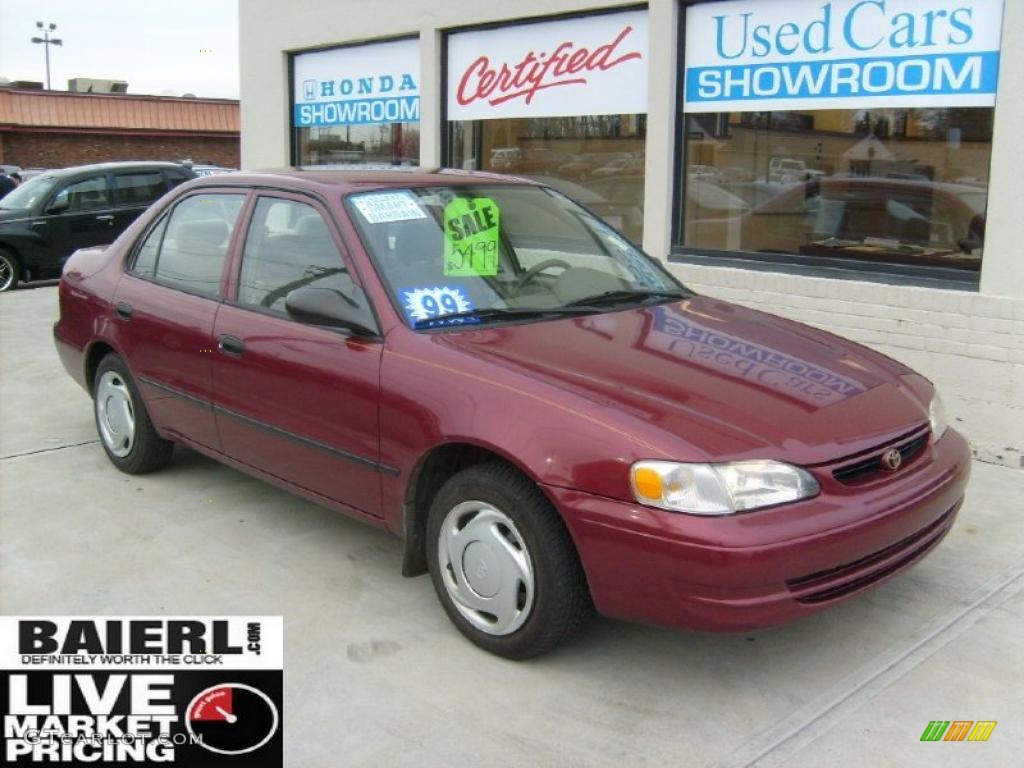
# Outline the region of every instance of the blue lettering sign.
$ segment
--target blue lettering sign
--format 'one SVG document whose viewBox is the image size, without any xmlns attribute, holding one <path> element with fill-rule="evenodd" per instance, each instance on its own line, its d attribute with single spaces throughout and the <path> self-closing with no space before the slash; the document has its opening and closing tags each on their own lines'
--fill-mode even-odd
<svg viewBox="0 0 1024 768">
<path fill-rule="evenodd" d="M 389 97 L 297 104 L 294 108 L 294 120 L 297 127 L 415 122 L 420 120 L 420 103 L 418 95 L 417 96 Z"/>
</svg>

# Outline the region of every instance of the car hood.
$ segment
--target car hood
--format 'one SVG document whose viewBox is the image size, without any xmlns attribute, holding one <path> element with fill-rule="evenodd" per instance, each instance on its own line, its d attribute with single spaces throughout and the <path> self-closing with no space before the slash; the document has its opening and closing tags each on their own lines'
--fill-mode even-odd
<svg viewBox="0 0 1024 768">
<path fill-rule="evenodd" d="M 0 224 L 8 223 L 35 218 L 35 214 L 30 209 L 0 209 Z"/>
<path fill-rule="evenodd" d="M 631 414 L 641 422 L 636 429 L 657 428 L 688 452 L 684 460 L 722 460 L 763 457 L 807 464 L 826 462 L 881 444 L 926 423 L 930 384 L 902 365 L 855 343 L 782 318 L 705 297 L 695 297 L 674 303 L 536 323 L 495 326 L 480 330 L 436 335 L 437 341 L 495 365 L 514 370 L 590 401 L 595 408 L 611 408 Z"/>
</svg>

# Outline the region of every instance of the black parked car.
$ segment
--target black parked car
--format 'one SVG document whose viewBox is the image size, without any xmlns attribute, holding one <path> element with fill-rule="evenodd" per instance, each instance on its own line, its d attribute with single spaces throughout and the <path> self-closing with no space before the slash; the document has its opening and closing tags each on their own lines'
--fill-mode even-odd
<svg viewBox="0 0 1024 768">
<path fill-rule="evenodd" d="M 74 167 L 46 172 L 29 180 L 0 200 L 0 291 L 10 290 L 20 282 L 57 277 L 70 254 L 80 248 L 111 243 L 154 201 L 179 184 L 195 177 L 195 173 L 179 164 L 155 162 L 118 162 Z"/>
</svg>

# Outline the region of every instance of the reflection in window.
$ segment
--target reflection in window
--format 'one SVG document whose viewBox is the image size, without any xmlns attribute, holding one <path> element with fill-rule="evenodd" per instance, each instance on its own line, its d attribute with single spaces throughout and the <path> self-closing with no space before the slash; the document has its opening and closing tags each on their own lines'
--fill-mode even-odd
<svg viewBox="0 0 1024 768">
<path fill-rule="evenodd" d="M 71 184 L 59 192 L 51 206 L 62 207 L 68 211 L 77 211 L 110 207 L 110 192 L 107 186 L 107 180 L 105 174 Z"/>
<path fill-rule="evenodd" d="M 685 119 L 686 150 L 681 245 L 696 249 L 793 254 L 823 259 L 840 258 L 880 263 L 937 266 L 976 271 L 980 269 L 985 223 L 993 112 L 992 108 L 827 110 L 800 112 L 760 112 L 688 115 Z"/>
<path fill-rule="evenodd" d="M 151 230 L 138 250 L 131 271 L 139 276 L 153 277 L 155 272 L 156 258 L 162 241 L 168 218 L 164 216 L 155 228 Z"/>
<path fill-rule="evenodd" d="M 381 164 L 415 166 L 419 164 L 419 122 L 388 124 L 382 123 L 320 127 L 310 127 L 296 128 L 296 163 L 300 166 L 312 166 L 358 164 Z"/>
<path fill-rule="evenodd" d="M 588 207 L 638 244 L 642 239 L 646 114 L 503 119 L 450 122 L 451 165 L 458 168 L 506 173 L 532 178 L 547 184 Z"/>
<path fill-rule="evenodd" d="M 157 258 L 155 276 L 157 280 L 188 291 L 213 296 L 218 295 L 223 266 L 234 227 L 246 196 L 239 194 L 205 194 L 187 197 L 175 207 L 170 216 Z"/>
<path fill-rule="evenodd" d="M 254 211 L 243 255 L 238 292 L 238 303 L 263 308 L 284 314 L 287 295 L 293 290 L 305 287 L 332 288 L 344 290 L 351 287 L 352 282 L 337 250 L 326 223 L 318 211 L 310 205 L 291 200 L 261 197 Z"/>
<path fill-rule="evenodd" d="M 120 205 L 145 205 L 159 198 L 165 190 L 163 175 L 158 171 L 140 173 L 120 174 L 115 175 L 114 180 L 116 202 Z"/>
</svg>

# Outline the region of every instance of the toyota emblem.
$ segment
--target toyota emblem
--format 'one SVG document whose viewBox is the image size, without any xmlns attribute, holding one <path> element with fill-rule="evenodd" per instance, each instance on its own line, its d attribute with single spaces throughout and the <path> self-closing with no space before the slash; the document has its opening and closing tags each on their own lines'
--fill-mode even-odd
<svg viewBox="0 0 1024 768">
<path fill-rule="evenodd" d="M 898 470 L 902 462 L 902 455 L 898 449 L 893 448 L 884 453 L 881 458 L 881 463 L 884 468 L 890 471 L 894 471 Z"/>
</svg>

